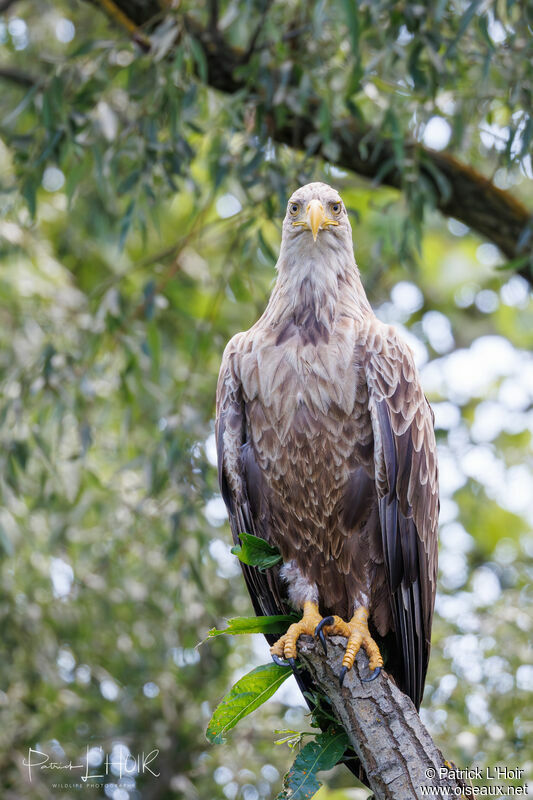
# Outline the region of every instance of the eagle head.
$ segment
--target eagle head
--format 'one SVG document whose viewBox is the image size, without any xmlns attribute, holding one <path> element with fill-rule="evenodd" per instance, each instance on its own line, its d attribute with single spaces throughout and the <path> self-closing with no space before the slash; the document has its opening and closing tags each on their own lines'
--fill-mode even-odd
<svg viewBox="0 0 533 800">
<path fill-rule="evenodd" d="M 351 226 L 345 206 L 338 192 L 327 184 L 320 182 L 313 182 L 299 188 L 290 197 L 283 225 L 280 255 L 277 266 L 278 273 L 286 279 L 288 292 L 296 292 L 293 300 L 297 305 L 300 301 L 298 292 L 307 280 L 312 279 L 317 295 L 323 296 L 322 288 L 329 294 L 337 292 L 338 278 L 358 275 L 354 254 Z"/>
<path fill-rule="evenodd" d="M 314 182 L 305 185 L 296 190 L 289 199 L 287 210 L 283 225 L 283 232 L 284 238 L 297 239 L 303 244 L 302 236 L 309 241 L 311 237 L 316 245 L 320 233 L 321 240 L 325 235 L 331 244 L 331 236 L 344 238 L 348 232 L 351 240 L 351 228 L 346 210 L 339 193 L 329 185 L 319 182 Z"/>
</svg>

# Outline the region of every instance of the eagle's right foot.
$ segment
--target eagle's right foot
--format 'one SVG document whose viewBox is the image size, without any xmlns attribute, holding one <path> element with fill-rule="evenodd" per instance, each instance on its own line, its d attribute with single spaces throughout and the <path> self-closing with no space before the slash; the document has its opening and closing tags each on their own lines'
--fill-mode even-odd
<svg viewBox="0 0 533 800">
<path fill-rule="evenodd" d="M 365 682 L 371 681 L 378 677 L 383 666 L 383 660 L 378 646 L 370 634 L 368 627 L 368 610 L 360 606 L 355 612 L 351 620 L 347 622 L 337 616 L 332 616 L 322 619 L 317 628 L 315 635 L 321 635 L 326 627 L 328 635 L 338 635 L 345 636 L 348 640 L 341 670 L 339 674 L 339 681 L 342 686 L 346 674 L 352 667 L 359 650 L 362 646 L 368 655 L 369 663 L 370 677 L 361 679 Z"/>
<path fill-rule="evenodd" d="M 285 666 L 288 665 L 295 667 L 295 660 L 297 656 L 297 640 L 303 634 L 308 634 L 313 636 L 317 627 L 322 620 L 317 604 L 309 601 L 304 603 L 303 614 L 302 618 L 299 622 L 291 624 L 286 633 L 278 639 L 270 649 L 271 655 L 275 663 Z M 324 634 L 320 639 L 325 650 L 326 648 Z"/>
</svg>

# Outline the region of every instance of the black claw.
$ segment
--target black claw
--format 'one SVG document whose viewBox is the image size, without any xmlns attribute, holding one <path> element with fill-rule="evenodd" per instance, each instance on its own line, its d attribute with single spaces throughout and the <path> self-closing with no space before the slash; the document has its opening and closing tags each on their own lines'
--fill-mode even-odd
<svg viewBox="0 0 533 800">
<path fill-rule="evenodd" d="M 315 629 L 315 634 L 316 634 L 318 630 L 318 637 L 320 641 L 323 648 L 324 653 L 327 657 L 327 646 L 324 632 L 322 628 L 321 627 L 319 631 L 318 629 L 318 625 L 316 631 Z"/>
<path fill-rule="evenodd" d="M 377 667 L 370 676 L 371 677 L 365 678 L 361 678 L 362 682 L 370 682 L 376 679 L 380 673 L 381 671 L 381 667 Z"/>
<path fill-rule="evenodd" d="M 324 626 L 334 625 L 334 619 L 332 616 L 328 616 L 321 619 L 321 620 L 316 627 L 314 633 L 315 636 L 319 636 Z"/>
<path fill-rule="evenodd" d="M 343 666 L 340 671 L 339 676 L 339 683 L 341 687 L 342 687 L 347 671 L 348 673 L 348 668 L 345 666 Z"/>
<path fill-rule="evenodd" d="M 296 661 L 294 658 L 289 658 L 288 660 L 288 664 L 293 668 L 291 669 L 296 670 L 297 668 Z"/>
<path fill-rule="evenodd" d="M 274 663 L 275 663 L 279 666 L 283 666 L 283 667 L 291 665 L 288 663 L 290 662 L 280 658 L 280 657 L 275 654 L 271 654 L 271 657 Z"/>
<path fill-rule="evenodd" d="M 325 636 L 323 629 L 325 626 L 334 624 L 334 620 L 332 616 L 329 616 L 322 619 L 315 628 L 314 635 L 318 637 L 322 645 L 325 655 L 327 655 L 327 646 Z"/>
</svg>

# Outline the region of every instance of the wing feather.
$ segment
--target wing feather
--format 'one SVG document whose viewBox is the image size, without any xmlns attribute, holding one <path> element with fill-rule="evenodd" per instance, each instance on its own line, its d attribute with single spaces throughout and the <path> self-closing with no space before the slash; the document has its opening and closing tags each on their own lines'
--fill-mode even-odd
<svg viewBox="0 0 533 800">
<path fill-rule="evenodd" d="M 385 334 L 372 339 L 381 346 L 369 352 L 366 365 L 370 409 L 375 445 L 375 471 L 384 558 L 396 636 L 403 658 L 404 688 L 418 707 L 421 701 L 429 656 L 432 619 L 436 586 L 438 501 L 436 449 L 431 410 L 423 394 L 411 352 L 391 328 L 385 328 Z"/>
<path fill-rule="evenodd" d="M 225 351 L 218 380 L 216 430 L 218 470 L 220 490 L 227 508 L 234 543 L 239 544 L 239 534 L 244 531 L 268 540 L 267 511 L 264 494 L 265 489 L 253 451 L 247 439 L 245 409 L 238 369 L 239 361 L 239 349 L 242 339 L 239 334 L 230 341 Z M 260 571 L 252 566 L 241 564 L 245 580 L 257 615 L 272 615 L 289 613 L 289 608 L 282 597 L 283 592 L 277 570 Z"/>
</svg>

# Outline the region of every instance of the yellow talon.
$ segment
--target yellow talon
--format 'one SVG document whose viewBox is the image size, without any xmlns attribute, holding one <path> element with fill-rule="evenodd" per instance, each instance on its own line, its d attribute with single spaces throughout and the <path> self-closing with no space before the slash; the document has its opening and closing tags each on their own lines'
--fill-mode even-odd
<svg viewBox="0 0 533 800">
<path fill-rule="evenodd" d="M 364 607 L 360 607 L 355 612 L 351 620 L 347 622 L 337 616 L 333 616 L 333 624 L 327 626 L 327 635 L 344 635 L 348 640 L 342 663 L 343 669 L 343 677 L 347 670 L 351 669 L 355 661 L 356 656 L 362 646 L 368 655 L 370 672 L 383 667 L 383 660 L 378 646 L 371 636 L 368 627 L 368 621 L 369 611 Z"/>
<path fill-rule="evenodd" d="M 297 642 L 299 637 L 303 634 L 308 634 L 313 635 L 316 627 L 322 619 L 316 603 L 310 602 L 305 602 L 304 605 L 302 618 L 299 622 L 291 624 L 286 633 L 278 639 L 270 649 L 271 655 L 285 658 L 289 660 L 297 658 Z"/>
<path fill-rule="evenodd" d="M 284 645 L 286 638 L 285 634 L 279 638 L 275 643 L 275 644 L 271 646 L 270 651 L 271 655 L 275 655 L 279 657 L 283 657 L 284 653 Z"/>
<path fill-rule="evenodd" d="M 271 654 L 276 663 L 281 663 L 280 658 L 286 659 L 292 667 L 297 656 L 297 640 L 303 634 L 318 635 L 326 651 L 324 633 L 344 636 L 348 639 L 339 677 L 341 685 L 348 670 L 352 668 L 357 654 L 362 646 L 368 655 L 371 677 L 361 679 L 366 681 L 375 679 L 383 666 L 383 660 L 378 646 L 371 636 L 368 627 L 368 621 L 369 611 L 364 607 L 358 608 L 349 622 L 345 622 L 340 616 L 321 617 L 317 603 L 305 602 L 302 619 L 298 622 L 291 625 L 285 634 L 280 637 L 270 649 Z"/>
</svg>

